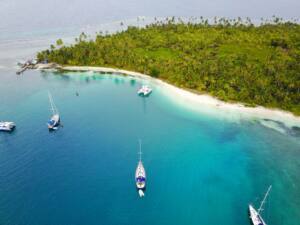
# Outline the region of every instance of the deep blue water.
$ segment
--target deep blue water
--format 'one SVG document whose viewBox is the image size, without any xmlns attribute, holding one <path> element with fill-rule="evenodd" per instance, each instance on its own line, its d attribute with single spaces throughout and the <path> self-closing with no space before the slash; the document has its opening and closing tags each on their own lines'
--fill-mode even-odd
<svg viewBox="0 0 300 225">
<path fill-rule="evenodd" d="M 33 57 L 38 50 L 44 49 L 61 36 L 65 43 L 70 43 L 82 30 L 92 36 L 97 31 L 113 31 L 123 29 L 128 25 L 142 25 L 156 17 L 176 16 L 233 17 L 270 18 L 275 15 L 286 18 L 298 17 L 299 0 L 279 1 L 231 1 L 193 1 L 128 0 L 124 1 L 78 0 L 71 2 L 66 0 L 41 2 L 36 0 L 21 1 L 13 0 L 1 0 L 0 8 L 0 120 L 15 121 L 18 128 L 12 133 L 0 133 L 0 224 L 7 225 L 154 225 L 194 225 L 205 224 L 216 225 L 249 224 L 247 206 L 251 201 L 257 207 L 269 185 L 273 187 L 263 214 L 269 225 L 300 225 L 300 135 L 297 129 L 292 130 L 277 121 L 231 120 L 208 113 L 197 112 L 173 99 L 153 83 L 154 93 L 148 98 L 141 98 L 136 95 L 136 90 L 144 81 L 113 75 L 101 75 L 86 73 L 55 74 L 50 72 L 29 71 L 20 77 L 15 75 L 17 61 Z M 148 180 L 145 198 L 140 199 L 135 189 L 134 174 L 138 158 L 138 139 L 142 139 L 144 165 L 147 171 Z M 47 94 L 50 90 L 62 117 L 63 127 L 56 132 L 49 133 L 46 123 L 50 115 Z M 145 16 L 146 20 L 136 20 L 137 16 Z M 120 26 L 121 20 L 126 26 Z M 80 95 L 76 97 L 77 90 Z"/>
<path fill-rule="evenodd" d="M 50 72 L 28 71 L 22 76 L 15 76 L 13 71 L 1 72 L 0 95 L 0 106 L 1 118 L 17 122 L 17 129 L 12 133 L 0 133 L 0 224 L 14 225 L 97 224 L 117 225 L 124 224 L 171 224 L 210 224 L 214 225 L 249 224 L 247 213 L 247 205 L 251 202 L 257 206 L 269 185 L 273 185 L 269 201 L 266 205 L 264 215 L 267 222 L 274 225 L 299 225 L 300 185 L 299 170 L 300 144 L 299 137 L 281 133 L 260 125 L 257 121 L 247 121 L 235 122 L 199 114 L 176 104 L 163 94 L 159 87 L 155 86 L 153 94 L 148 98 L 141 98 L 136 95 L 136 90 L 143 81 L 114 75 L 102 75 L 83 73 L 54 74 Z M 138 158 L 138 138 L 143 140 L 143 160 L 149 178 L 145 198 L 139 199 L 134 182 L 134 173 Z M 63 126 L 56 132 L 48 132 L 46 125 L 49 116 L 48 89 L 51 93 L 61 114 Z"/>
</svg>

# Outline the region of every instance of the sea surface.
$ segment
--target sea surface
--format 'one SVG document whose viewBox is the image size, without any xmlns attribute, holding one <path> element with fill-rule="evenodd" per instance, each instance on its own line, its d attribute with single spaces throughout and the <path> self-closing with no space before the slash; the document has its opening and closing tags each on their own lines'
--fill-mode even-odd
<svg viewBox="0 0 300 225">
<path fill-rule="evenodd" d="M 300 127 L 287 127 L 284 123 L 272 120 L 242 119 L 238 120 L 220 116 L 214 112 L 204 114 L 187 104 L 180 104 L 161 87 L 149 81 L 112 74 L 70 72 L 66 73 L 27 71 L 20 77 L 15 74 L 17 61 L 33 57 L 36 51 L 44 49 L 61 36 L 65 42 L 71 42 L 82 30 L 93 36 L 96 31 L 113 31 L 123 29 L 119 23 L 141 25 L 154 18 L 135 19 L 139 16 L 195 15 L 208 7 L 207 16 L 212 16 L 212 3 L 203 6 L 197 1 L 189 1 L 189 5 L 179 1 L 164 3 L 145 1 L 109 2 L 110 15 L 106 5 L 97 4 L 100 14 L 90 3 L 84 9 L 79 1 L 74 1 L 74 5 L 68 9 L 65 1 L 50 1 L 45 5 L 33 0 L 21 2 L 4 0 L 0 4 L 0 12 L 4 19 L 0 21 L 0 120 L 13 121 L 18 125 L 13 133 L 0 133 L 0 225 L 154 225 L 199 225 L 203 224 L 217 225 L 250 224 L 247 209 L 249 202 L 258 207 L 268 187 L 272 184 L 272 189 L 262 214 L 269 225 L 300 225 Z M 142 158 L 147 174 L 147 188 L 144 198 L 140 198 L 135 188 L 134 175 L 138 160 L 138 139 L 142 140 Z M 63 126 L 54 132 L 49 132 L 46 123 L 50 116 L 50 107 L 48 99 L 49 90 L 60 112 Z M 291 0 L 289 6 L 281 7 L 283 3 L 278 1 L 270 6 L 268 13 L 294 16 L 299 3 Z M 146 83 L 152 86 L 154 92 L 147 98 L 137 97 L 137 88 Z M 219 15 L 237 16 L 226 7 Z M 249 9 L 240 12 L 245 16 L 256 12 Z M 266 12 L 266 7 L 257 11 L 257 18 Z M 54 2 L 57 10 L 53 12 Z M 253 5 L 259 4 L 254 0 Z"/>
</svg>

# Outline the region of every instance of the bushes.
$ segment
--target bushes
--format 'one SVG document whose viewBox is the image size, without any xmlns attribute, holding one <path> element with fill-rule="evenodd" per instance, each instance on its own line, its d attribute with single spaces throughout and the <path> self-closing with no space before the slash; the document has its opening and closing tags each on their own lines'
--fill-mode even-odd
<svg viewBox="0 0 300 225">
<path fill-rule="evenodd" d="M 286 41 L 286 40 L 278 38 L 276 39 L 272 39 L 271 42 L 271 46 L 274 47 L 280 47 L 284 49 L 288 49 L 288 45 Z"/>
<path fill-rule="evenodd" d="M 152 69 L 151 67 L 150 75 L 153 77 L 158 78 L 159 77 L 159 73 L 160 73 L 158 69 L 154 67 Z"/>
<path fill-rule="evenodd" d="M 149 25 L 145 28 L 130 27 L 125 31 L 111 35 L 98 34 L 95 41 L 86 40 L 86 35 L 81 34 L 73 46 L 64 46 L 60 40 L 50 49 L 38 53 L 37 57 L 39 61 L 47 60 L 61 64 L 113 67 L 127 69 L 149 74 L 154 77 L 163 79 L 178 86 L 209 93 L 224 100 L 233 101 L 240 101 L 252 105 L 256 104 L 281 108 L 300 115 L 299 103 L 300 95 L 300 44 L 300 25 L 288 23 L 266 24 L 258 27 L 242 24 L 238 20 L 232 25 L 222 19 L 221 24 L 211 25 L 204 22 L 187 24 L 170 21 L 166 23 L 159 22 Z"/>
</svg>

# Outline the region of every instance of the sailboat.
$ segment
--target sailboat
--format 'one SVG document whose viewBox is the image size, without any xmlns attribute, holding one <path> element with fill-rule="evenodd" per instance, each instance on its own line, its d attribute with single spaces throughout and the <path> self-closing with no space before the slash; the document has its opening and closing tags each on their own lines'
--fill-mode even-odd
<svg viewBox="0 0 300 225">
<path fill-rule="evenodd" d="M 148 85 L 142 85 L 142 87 L 138 90 L 137 94 L 138 92 L 138 95 L 146 97 L 147 96 L 151 94 L 152 90 Z"/>
<path fill-rule="evenodd" d="M 144 192 L 146 188 L 146 174 L 141 158 L 141 141 L 138 143 L 140 144 L 139 157 L 139 161 L 136 169 L 135 176 L 135 180 L 137 189 L 140 197 L 142 197 L 144 196 Z"/>
<path fill-rule="evenodd" d="M 49 93 L 51 92 L 48 92 L 49 102 L 50 102 L 51 110 L 52 115 L 50 119 L 47 123 L 49 131 L 50 130 L 56 130 L 60 124 L 60 118 L 58 110 L 55 105 L 51 94 Z"/>
<path fill-rule="evenodd" d="M 249 209 L 250 219 L 253 225 L 266 225 L 266 224 L 261 215 L 261 213 L 263 210 L 263 205 L 265 204 L 266 200 L 267 197 L 272 187 L 273 186 L 269 186 L 269 187 L 262 201 L 258 210 L 256 210 L 250 203 L 249 205 Z"/>
</svg>

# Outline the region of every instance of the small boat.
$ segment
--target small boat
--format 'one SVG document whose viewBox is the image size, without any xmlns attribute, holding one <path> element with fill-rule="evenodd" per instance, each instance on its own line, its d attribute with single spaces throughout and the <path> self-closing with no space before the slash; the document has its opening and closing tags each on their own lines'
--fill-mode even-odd
<svg viewBox="0 0 300 225">
<path fill-rule="evenodd" d="M 152 90 L 148 85 L 141 85 L 143 86 L 139 89 L 137 93 L 139 94 L 137 95 L 143 96 L 147 96 L 151 94 Z"/>
<path fill-rule="evenodd" d="M 51 94 L 50 95 L 50 91 L 48 94 L 51 107 L 52 116 L 51 117 L 47 124 L 48 125 L 48 129 L 50 130 L 54 130 L 58 129 L 58 127 L 60 124 L 60 118 L 58 110 L 55 105 Z"/>
<path fill-rule="evenodd" d="M 141 158 L 141 141 L 140 144 L 140 149 L 139 153 L 140 157 L 139 160 L 136 170 L 135 175 L 135 180 L 137 189 L 140 197 L 142 197 L 144 196 L 144 192 L 146 188 L 146 174 Z"/>
<path fill-rule="evenodd" d="M 9 132 L 13 130 L 16 126 L 14 122 L 5 122 L 1 121 L 0 124 L 0 131 L 7 131 Z"/>
<path fill-rule="evenodd" d="M 260 205 L 259 209 L 257 211 L 250 203 L 249 206 L 249 212 L 251 223 L 254 225 L 266 225 L 266 224 L 261 215 L 261 213 L 263 210 L 263 205 L 265 204 L 266 200 L 267 197 L 272 187 L 273 186 L 269 186 L 269 187 L 263 199 L 263 200 Z"/>
</svg>

